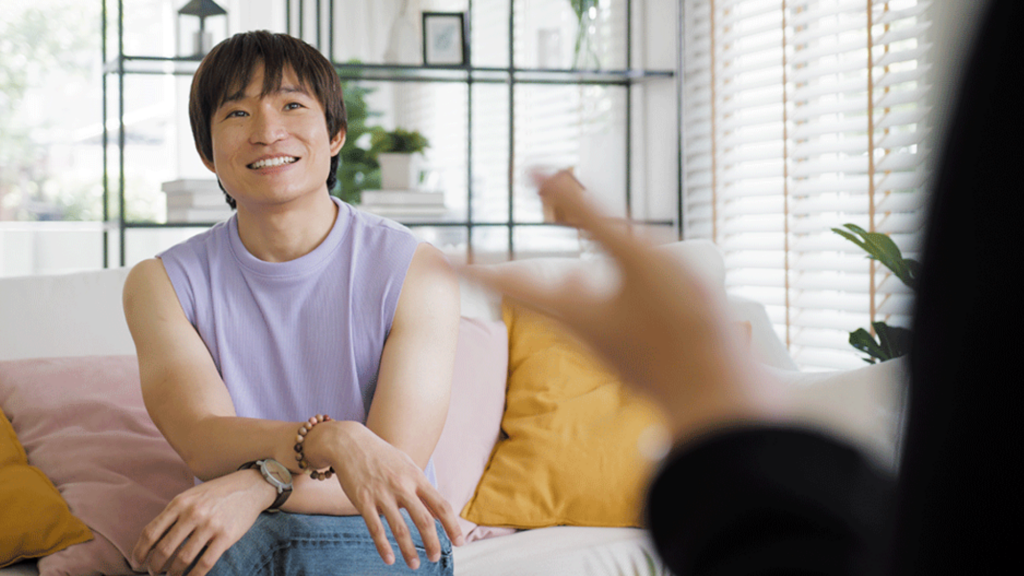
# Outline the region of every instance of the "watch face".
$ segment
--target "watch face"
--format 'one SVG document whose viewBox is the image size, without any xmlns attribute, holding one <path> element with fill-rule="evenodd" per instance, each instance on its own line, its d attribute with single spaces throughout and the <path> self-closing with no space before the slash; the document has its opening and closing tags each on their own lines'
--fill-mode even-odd
<svg viewBox="0 0 1024 576">
<path fill-rule="evenodd" d="M 287 485 L 292 482 L 291 474 L 289 470 L 277 461 L 268 459 L 263 463 L 268 474 L 282 484 Z"/>
</svg>

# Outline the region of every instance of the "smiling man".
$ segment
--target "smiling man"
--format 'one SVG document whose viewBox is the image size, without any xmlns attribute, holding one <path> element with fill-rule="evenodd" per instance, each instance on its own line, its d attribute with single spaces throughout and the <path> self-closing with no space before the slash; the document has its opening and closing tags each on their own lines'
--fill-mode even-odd
<svg viewBox="0 0 1024 576">
<path fill-rule="evenodd" d="M 329 195 L 347 127 L 340 83 L 330 63 L 311 46 L 289 36 L 261 31 L 238 34 L 217 46 L 203 60 L 193 80 L 189 110 L 196 147 L 205 165 L 217 176 L 235 216 L 135 267 L 126 281 L 123 306 L 137 349 L 144 400 L 153 421 L 202 483 L 175 498 L 145 529 L 133 553 L 135 563 L 152 572 L 203 574 L 388 574 L 406 571 L 395 559 L 396 545 L 410 568 L 437 574 L 452 574 L 451 541 L 463 541 L 455 514 L 436 490 L 431 457 L 447 413 L 459 317 L 458 283 L 441 252 L 417 241 L 405 227 L 355 210 Z"/>
</svg>

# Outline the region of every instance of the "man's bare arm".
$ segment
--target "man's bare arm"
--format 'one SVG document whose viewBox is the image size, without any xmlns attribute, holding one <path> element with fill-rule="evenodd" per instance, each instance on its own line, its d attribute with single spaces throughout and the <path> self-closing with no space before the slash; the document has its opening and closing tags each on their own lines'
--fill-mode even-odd
<svg viewBox="0 0 1024 576">
<path fill-rule="evenodd" d="M 283 422 L 237 417 L 229 394 L 203 341 L 185 316 L 161 261 L 155 259 L 142 262 L 135 266 L 126 280 L 123 299 L 127 322 L 136 345 L 144 402 L 155 424 L 197 477 L 207 480 L 235 471 L 244 462 L 270 457 L 292 467 L 290 448 L 298 423 Z"/>
<path fill-rule="evenodd" d="M 334 422 L 316 427 L 306 438 L 306 455 L 316 467 L 336 466 L 340 482 L 316 482 L 297 475 L 295 489 L 283 508 L 288 511 L 341 515 L 361 513 L 370 527 L 382 556 L 389 562 L 391 553 L 376 510 L 395 510 L 387 516 L 408 562 L 418 563 L 404 523 L 398 526 L 397 507 L 407 508 L 424 536 L 429 558 L 436 558 L 440 550 L 433 528 L 433 517 L 439 518 L 456 543 L 462 541 L 455 514 L 426 481 L 421 472 L 436 445 L 446 415 L 459 319 L 457 280 L 438 250 L 423 244 L 416 252 L 403 287 L 391 332 L 384 349 L 376 393 L 367 426 L 354 422 Z M 138 351 L 145 403 L 158 427 L 199 478 L 209 479 L 231 473 L 243 462 L 271 456 L 296 471 L 292 448 L 298 424 L 236 417 L 226 389 L 201 338 L 186 319 L 160 260 L 139 263 L 126 281 L 124 300 L 126 315 Z M 363 505 L 354 507 L 350 497 L 357 493 Z M 405 458 L 416 466 L 411 471 L 401 459 Z M 343 491 L 345 477 L 351 485 Z"/>
<path fill-rule="evenodd" d="M 407 274 L 391 331 L 383 352 L 377 387 L 366 425 L 382 438 L 410 455 L 421 468 L 425 468 L 440 436 L 448 410 L 460 317 L 459 285 L 456 275 L 439 250 L 427 244 L 421 244 Z"/>
<path fill-rule="evenodd" d="M 383 558 L 390 564 L 392 551 L 387 541 L 379 515 L 383 514 L 395 535 L 404 556 L 412 568 L 419 564 L 407 528 L 398 512 L 404 507 L 417 526 L 428 551 L 440 550 L 433 519 L 439 519 L 454 542 L 462 541 L 456 515 L 421 473 L 435 448 L 447 414 L 460 314 L 457 278 L 442 254 L 430 245 L 420 244 L 405 278 L 390 332 L 382 354 L 377 386 L 364 431 L 353 429 L 353 423 L 331 422 L 316 426 L 306 437 L 305 452 L 312 466 L 322 466 L 330 462 L 340 462 L 338 480 L 367 523 Z M 358 441 L 343 443 L 331 441 L 331 431 L 344 426 L 352 427 L 349 437 Z M 432 561 L 440 556 L 429 552 Z"/>
</svg>

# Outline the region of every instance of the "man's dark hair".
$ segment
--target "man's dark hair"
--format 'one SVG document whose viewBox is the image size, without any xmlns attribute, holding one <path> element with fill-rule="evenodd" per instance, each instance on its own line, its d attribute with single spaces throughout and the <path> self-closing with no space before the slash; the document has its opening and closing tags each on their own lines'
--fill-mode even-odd
<svg viewBox="0 0 1024 576">
<path fill-rule="evenodd" d="M 317 50 L 303 41 L 288 35 L 260 30 L 236 34 L 215 46 L 199 65 L 192 82 L 189 105 L 189 118 L 196 147 L 201 156 L 212 162 L 213 154 L 211 123 L 213 113 L 232 96 L 246 89 L 260 64 L 265 68 L 261 96 L 271 94 L 280 88 L 284 69 L 290 67 L 304 88 L 311 90 L 324 109 L 328 134 L 332 139 L 341 131 L 347 129 L 347 116 L 340 82 L 330 62 Z M 340 152 L 332 157 L 326 183 L 329 191 L 336 185 Z M 234 209 L 237 203 L 220 185 L 229 205 Z"/>
</svg>

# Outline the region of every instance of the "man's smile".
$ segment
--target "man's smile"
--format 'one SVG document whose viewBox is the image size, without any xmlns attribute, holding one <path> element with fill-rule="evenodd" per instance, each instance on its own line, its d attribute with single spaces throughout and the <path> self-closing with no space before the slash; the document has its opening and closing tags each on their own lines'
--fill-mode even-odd
<svg viewBox="0 0 1024 576">
<path fill-rule="evenodd" d="M 264 158 L 247 165 L 248 168 L 255 169 L 280 166 L 297 162 L 300 158 L 291 156 L 271 156 L 273 157 Z"/>
</svg>

